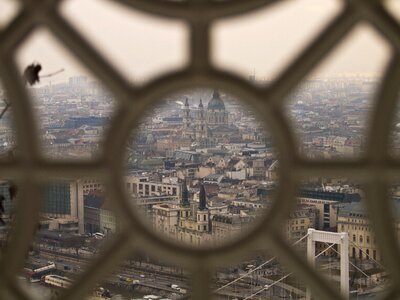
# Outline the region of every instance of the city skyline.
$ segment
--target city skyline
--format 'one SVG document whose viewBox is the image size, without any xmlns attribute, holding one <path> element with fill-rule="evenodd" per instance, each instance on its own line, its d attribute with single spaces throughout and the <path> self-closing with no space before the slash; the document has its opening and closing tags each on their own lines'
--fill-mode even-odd
<svg viewBox="0 0 400 300">
<path fill-rule="evenodd" d="M 138 128 L 139 137 L 127 145 L 128 158 L 123 180 L 127 196 L 126 200 L 160 236 L 193 247 L 215 247 L 247 233 L 275 202 L 274 189 L 279 179 L 279 162 L 268 139 L 262 137 L 259 122 L 250 107 L 241 106 L 241 101 L 223 90 L 204 89 L 198 88 L 171 95 L 155 106 L 153 111 L 144 117 Z M 50 280 L 62 274 L 69 285 L 89 260 L 101 251 L 101 241 L 112 239 L 124 226 L 113 209 L 113 205 L 104 193 L 105 184 L 94 178 L 81 178 L 62 182 L 48 183 L 41 213 L 41 227 L 25 266 L 29 271 L 24 275 L 31 284 L 42 278 Z M 294 121 L 300 138 L 300 152 L 308 158 L 325 158 L 359 157 L 364 151 L 365 112 L 370 110 L 377 82 L 354 78 L 343 80 L 309 80 L 288 99 L 288 111 Z M 310 228 L 335 234 L 344 233 L 350 238 L 348 264 L 358 264 L 364 272 L 372 272 L 379 280 L 371 281 L 363 286 L 363 291 L 374 293 L 376 286 L 386 287 L 388 280 L 382 267 L 376 268 L 382 257 L 372 226 L 363 208 L 364 193 L 361 186 L 346 179 L 315 178 L 303 183 L 295 198 L 296 203 L 281 227 L 284 238 L 304 255 L 306 247 L 305 239 Z M 82 77 L 72 77 L 65 83 L 31 89 L 41 126 L 44 155 L 57 159 L 92 158 L 102 146 L 101 139 L 114 107 L 112 98 L 101 86 Z M 212 280 L 220 300 L 235 295 L 246 297 L 262 289 L 272 300 L 276 296 L 290 298 L 289 290 L 296 288 L 295 294 L 305 296 L 305 286 L 298 287 L 295 276 L 283 286 L 270 287 L 287 271 L 277 263 L 267 264 L 272 258 L 262 258 L 254 248 L 249 259 L 229 268 L 222 268 Z M 131 285 L 145 293 L 148 286 L 157 295 L 183 294 L 190 292 L 185 277 L 177 273 L 178 266 L 160 265 L 156 258 L 147 257 L 126 261 L 124 269 L 112 275 L 106 280 L 108 284 L 122 286 L 127 295 Z M 12 201 L 9 196 L 9 181 L 1 181 L 2 193 L 5 197 L 5 219 L 8 224 L 12 218 Z M 340 268 L 335 252 L 319 243 L 316 248 L 316 257 L 326 252 L 336 273 Z M 399 188 L 394 186 L 392 195 L 394 203 L 400 203 Z M 242 287 L 238 293 L 232 282 L 243 276 Z M 364 279 L 356 279 L 348 284 L 354 289 L 361 284 Z M 150 275 L 152 270 L 170 270 L 165 274 Z M 4 127 L 1 138 L 6 140 L 11 133 Z M 252 281 L 253 271 L 258 268 L 258 281 Z M 48 254 L 54 255 L 58 261 L 49 263 Z M 45 287 L 37 283 L 33 290 Z M 351 277 L 358 275 L 354 270 L 350 270 Z M 1 242 L 8 241 L 6 234 Z M 143 260 L 148 268 L 143 270 Z M 316 262 L 324 265 L 323 259 Z M 73 256 L 74 262 L 68 261 Z"/>
<path fill-rule="evenodd" d="M 218 80 L 209 86 L 178 90 L 152 103 L 145 85 L 154 78 L 183 67 L 188 60 L 188 38 L 199 37 L 180 21 L 148 16 L 116 1 L 96 0 L 70 0 L 59 2 L 58 10 L 128 81 L 137 85 L 139 105 L 126 109 L 102 83 L 84 69 L 49 33 L 58 22 L 36 28 L 27 36 L 18 36 L 23 43 L 15 53 L 15 61 L 24 80 L 36 129 L 20 127 L 26 123 L 20 117 L 28 113 L 16 104 L 18 93 L 11 93 L 9 100 L 0 83 L 0 154 L 6 167 L 0 180 L 0 258 L 9 279 L 17 281 L 13 288 L 6 284 L 0 295 L 17 292 L 22 285 L 33 298 L 57 298 L 64 293 L 89 300 L 138 299 L 276 300 L 281 299 L 366 299 L 395 293 L 397 270 L 395 266 L 400 238 L 400 184 L 396 180 L 396 163 L 400 158 L 400 109 L 395 75 L 396 59 L 384 75 L 389 59 L 395 56 L 396 35 L 381 24 L 393 21 L 380 10 L 368 11 L 368 3 L 327 0 L 293 0 L 265 2 L 268 7 L 238 17 L 215 20 L 210 25 L 210 57 L 216 67 L 240 75 L 243 86 L 236 87 L 227 82 L 218 88 Z M 309 51 L 303 62 L 298 60 L 292 73 L 273 86 L 273 82 L 311 41 L 335 40 L 334 30 L 321 39 L 314 38 L 337 15 L 343 17 L 338 25 L 357 24 L 322 60 L 319 51 Z M 0 31 L 12 13 L 2 3 L 16 3 L 28 13 L 36 13 L 32 6 L 12 0 L 0 0 Z M 31 63 L 41 64 L 41 83 L 32 85 L 35 76 L 24 69 Z M 400 1 L 388 0 L 386 4 L 400 16 Z M 300 80 L 298 75 L 317 59 L 320 63 Z M 272 101 L 264 97 L 259 86 L 271 87 Z M 13 114 L 17 117 L 18 134 L 14 131 Z M 34 20 L 46 22 L 46 17 L 39 13 Z M 229 91 L 235 91 L 247 99 L 240 99 Z M 222 1 L 213 5 L 229 5 L 231 1 Z M 378 34 L 372 24 L 382 25 Z M 37 140 L 39 156 L 31 136 Z M 193 22 L 210 22 L 206 17 Z M 384 35 L 391 35 L 391 43 L 385 40 Z M 139 114 L 137 108 L 149 108 Z M 166 1 L 164 5 L 181 5 Z M 45 77 L 55 71 L 57 76 Z"/>
</svg>

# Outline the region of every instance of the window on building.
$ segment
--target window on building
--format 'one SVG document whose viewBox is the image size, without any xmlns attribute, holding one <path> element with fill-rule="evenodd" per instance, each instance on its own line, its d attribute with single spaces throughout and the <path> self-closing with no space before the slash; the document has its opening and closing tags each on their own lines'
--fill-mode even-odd
<svg viewBox="0 0 400 300">
<path fill-rule="evenodd" d="M 329 204 L 325 204 L 323 205 L 324 213 L 324 214 L 329 213 L 330 209 L 330 208 Z"/>
</svg>

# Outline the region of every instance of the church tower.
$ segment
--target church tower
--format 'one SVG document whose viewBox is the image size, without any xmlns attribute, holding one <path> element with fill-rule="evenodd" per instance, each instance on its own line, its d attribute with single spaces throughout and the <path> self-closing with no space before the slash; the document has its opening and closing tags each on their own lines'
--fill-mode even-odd
<svg viewBox="0 0 400 300">
<path fill-rule="evenodd" d="M 201 140 L 207 137 L 207 132 L 206 119 L 204 107 L 202 101 L 202 99 L 200 99 L 200 103 L 198 107 L 196 123 L 196 140 Z"/>
<path fill-rule="evenodd" d="M 190 217 L 191 213 L 190 214 L 190 209 L 189 192 L 187 188 L 186 180 L 184 180 L 182 187 L 182 192 L 180 206 L 180 218 L 182 219 L 186 219 Z"/>
<path fill-rule="evenodd" d="M 186 98 L 184 106 L 182 111 L 183 115 L 183 123 L 182 132 L 182 136 L 186 138 L 191 138 L 190 125 L 191 125 L 190 114 L 190 110 L 188 100 L 188 98 Z"/>
<path fill-rule="evenodd" d="M 196 219 L 198 228 L 198 231 L 203 232 L 208 232 L 209 230 L 209 211 L 206 205 L 206 194 L 205 189 L 203 183 L 200 188 L 199 203 Z"/>
</svg>

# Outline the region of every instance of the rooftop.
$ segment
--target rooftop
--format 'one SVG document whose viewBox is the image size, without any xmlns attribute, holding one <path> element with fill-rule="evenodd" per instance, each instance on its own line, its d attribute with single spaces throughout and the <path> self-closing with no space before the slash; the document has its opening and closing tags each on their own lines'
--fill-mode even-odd
<svg viewBox="0 0 400 300">
<path fill-rule="evenodd" d="M 214 92 L 212 98 L 208 103 L 207 109 L 225 110 L 225 106 L 223 101 L 220 97 L 220 95 L 218 91 L 214 90 Z"/>
</svg>

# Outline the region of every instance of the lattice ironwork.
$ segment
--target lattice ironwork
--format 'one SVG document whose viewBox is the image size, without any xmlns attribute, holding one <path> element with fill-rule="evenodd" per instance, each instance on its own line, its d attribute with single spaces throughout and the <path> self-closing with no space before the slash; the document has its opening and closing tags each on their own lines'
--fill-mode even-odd
<svg viewBox="0 0 400 300">
<path fill-rule="evenodd" d="M 105 250 L 103 255 L 95 260 L 67 292 L 61 295 L 61 299 L 82 299 L 96 283 L 103 279 L 110 269 L 134 250 L 144 249 L 152 255 L 166 259 L 172 263 L 185 266 L 192 272 L 191 299 L 212 299 L 210 283 L 215 264 L 235 262 L 254 246 L 268 248 L 276 255 L 310 287 L 317 299 L 342 299 L 340 294 L 296 253 L 276 230 L 294 203 L 296 190 L 301 180 L 309 176 L 352 178 L 366 184 L 366 202 L 393 285 L 383 299 L 397 299 L 400 295 L 400 256 L 391 217 L 387 191 L 390 184 L 400 179 L 400 163 L 388 155 L 389 135 L 396 104 L 400 74 L 400 26 L 379 0 L 348 0 L 337 17 L 324 28 L 318 36 L 269 87 L 256 87 L 232 74 L 215 69 L 210 62 L 210 28 L 214 20 L 255 10 L 285 0 L 177 1 L 151 0 L 113 0 L 131 9 L 138 9 L 155 15 L 184 20 L 190 30 L 190 62 L 184 69 L 155 79 L 141 87 L 131 85 L 63 18 L 58 9 L 62 0 L 20 0 L 21 8 L 9 25 L 0 32 L 0 75 L 13 109 L 19 152 L 13 160 L 0 162 L 0 176 L 14 180 L 20 187 L 16 224 L 6 252 L 2 255 L 0 265 L 0 299 L 32 299 L 17 283 L 16 274 L 22 269 L 26 254 L 32 242 L 40 206 L 39 184 L 59 178 L 100 177 L 107 183 L 107 189 L 120 218 L 129 225 L 119 234 L 114 243 Z M 216 249 L 193 249 L 161 239 L 141 222 L 129 206 L 123 185 L 123 170 L 124 144 L 132 128 L 147 109 L 168 94 L 187 88 L 200 86 L 221 88 L 247 102 L 255 110 L 259 112 L 271 131 L 279 153 L 280 163 L 279 191 L 274 206 L 252 232 L 238 240 Z M 361 159 L 344 161 L 308 161 L 300 157 L 290 129 L 283 113 L 284 99 L 351 29 L 361 21 L 372 24 L 393 47 L 393 56 L 382 82 L 373 113 L 365 155 Z M 118 107 L 103 145 L 104 151 L 98 160 L 86 162 L 47 161 L 40 153 L 37 125 L 34 119 L 32 106 L 16 67 L 14 54 L 16 49 L 38 26 L 46 27 L 113 93 L 118 101 Z"/>
</svg>

